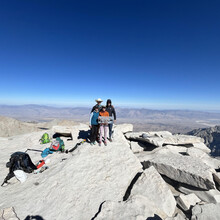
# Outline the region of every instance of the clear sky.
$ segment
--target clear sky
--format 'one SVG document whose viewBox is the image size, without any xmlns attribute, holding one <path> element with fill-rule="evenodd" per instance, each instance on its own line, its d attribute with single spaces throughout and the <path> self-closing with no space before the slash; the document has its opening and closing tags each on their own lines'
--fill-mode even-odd
<svg viewBox="0 0 220 220">
<path fill-rule="evenodd" d="M 5 0 L 0 2 L 0 104 L 40 104 L 70 106 L 79 105 L 84 106 L 93 104 L 95 99 L 100 97 L 105 100 L 110 97 L 115 105 L 138 107 L 181 109 L 220 110 L 220 0 L 214 0 L 128 0 L 90 0 L 86 1 L 62 0 Z"/>
</svg>

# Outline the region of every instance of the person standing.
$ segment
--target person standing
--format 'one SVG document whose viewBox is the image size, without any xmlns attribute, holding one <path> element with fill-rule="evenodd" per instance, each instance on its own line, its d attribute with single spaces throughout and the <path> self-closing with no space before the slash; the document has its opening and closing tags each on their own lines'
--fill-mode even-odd
<svg viewBox="0 0 220 220">
<path fill-rule="evenodd" d="M 106 110 L 106 107 L 104 106 L 102 106 L 102 110 L 99 112 L 100 128 L 100 135 L 99 146 L 101 146 L 103 133 L 104 133 L 104 143 L 106 147 L 107 145 L 107 138 L 108 126 L 108 122 L 109 114 Z M 105 117 L 107 118 L 105 121 Z"/>
<path fill-rule="evenodd" d="M 100 98 L 96 99 L 95 101 L 98 103 L 94 106 L 93 107 L 91 111 L 91 114 L 95 109 L 95 107 L 98 107 L 98 111 L 100 111 L 102 107 L 101 103 L 104 101 Z"/>
<path fill-rule="evenodd" d="M 90 115 L 90 126 L 89 126 L 91 129 L 90 139 L 90 143 L 91 145 L 95 145 L 96 144 L 95 142 L 97 138 L 99 127 L 98 120 L 99 114 L 99 110 L 97 105 L 94 110 Z"/>
<path fill-rule="evenodd" d="M 112 102 L 111 99 L 108 99 L 106 103 L 106 110 L 109 114 L 110 118 L 113 114 L 114 118 L 114 123 L 116 120 L 116 114 L 114 106 L 112 106 Z M 108 123 L 109 131 L 109 141 L 112 142 L 112 131 L 113 123 L 109 124 Z"/>
</svg>

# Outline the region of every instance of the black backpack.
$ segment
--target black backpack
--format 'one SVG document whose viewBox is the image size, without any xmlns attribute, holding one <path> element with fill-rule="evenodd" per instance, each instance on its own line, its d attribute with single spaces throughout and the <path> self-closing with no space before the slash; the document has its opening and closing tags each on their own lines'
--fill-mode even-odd
<svg viewBox="0 0 220 220">
<path fill-rule="evenodd" d="M 32 172 L 36 169 L 37 169 L 36 167 L 31 160 L 30 156 L 26 153 L 22 152 L 16 152 L 12 154 L 8 163 L 6 163 L 6 167 L 8 167 L 10 171 L 11 172 L 17 170 L 22 170 L 27 173 L 31 173 Z"/>
<path fill-rule="evenodd" d="M 37 168 L 32 162 L 30 157 L 27 153 L 21 152 L 16 152 L 11 155 L 9 162 L 6 163 L 6 167 L 9 168 L 9 172 L 8 174 L 4 180 L 1 186 L 4 186 L 5 182 L 7 184 L 9 179 L 10 180 L 13 176 L 14 178 L 14 172 L 12 171 L 18 170 L 22 170 L 27 173 L 30 173 L 37 169 Z"/>
</svg>

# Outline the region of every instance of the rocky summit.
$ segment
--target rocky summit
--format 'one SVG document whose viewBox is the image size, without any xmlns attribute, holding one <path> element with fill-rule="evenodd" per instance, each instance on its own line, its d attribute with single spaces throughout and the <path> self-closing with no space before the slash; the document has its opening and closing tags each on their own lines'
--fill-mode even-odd
<svg viewBox="0 0 220 220">
<path fill-rule="evenodd" d="M 0 189 L 0 219 L 7 220 L 11 219 L 72 220 L 137 220 L 155 219 L 160 220 L 182 220 L 186 219 L 207 220 L 216 220 L 220 218 L 220 172 L 220 161 L 210 156 L 210 150 L 204 143 L 203 138 L 187 135 L 174 135 L 168 131 L 150 132 L 134 132 L 131 124 L 114 125 L 113 142 L 108 142 L 107 146 L 89 145 L 89 128 L 87 124 L 65 125 L 57 125 L 46 131 L 52 139 L 59 136 L 65 142 L 65 152 L 55 152 L 47 156 L 50 160 L 45 171 L 41 172 L 27 173 L 27 180 L 21 184 L 15 177 L 10 179 L 8 184 Z M 35 165 L 41 158 L 41 151 L 50 146 L 50 143 L 40 144 L 39 140 L 45 131 L 42 130 L 10 137 L 0 137 L 1 152 L 0 161 L 0 175 L 2 183 L 9 170 L 5 165 L 8 161 L 11 154 L 18 151 L 27 152 Z M 85 138 L 87 141 L 73 148 Z M 72 152 L 67 151 L 74 148 Z"/>
</svg>

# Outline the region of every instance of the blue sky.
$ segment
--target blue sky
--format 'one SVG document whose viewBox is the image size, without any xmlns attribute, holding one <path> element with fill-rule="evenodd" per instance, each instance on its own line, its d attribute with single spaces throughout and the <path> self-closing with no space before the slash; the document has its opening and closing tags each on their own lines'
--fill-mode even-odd
<svg viewBox="0 0 220 220">
<path fill-rule="evenodd" d="M 101 1 L 38 0 L 0 1 L 0 104 L 39 104 L 69 106 L 85 106 L 93 104 L 95 99 L 99 97 L 105 100 L 110 97 L 116 106 L 146 107 L 145 108 L 220 110 L 220 86 L 220 1 L 186 0 L 133 0 Z"/>
</svg>

